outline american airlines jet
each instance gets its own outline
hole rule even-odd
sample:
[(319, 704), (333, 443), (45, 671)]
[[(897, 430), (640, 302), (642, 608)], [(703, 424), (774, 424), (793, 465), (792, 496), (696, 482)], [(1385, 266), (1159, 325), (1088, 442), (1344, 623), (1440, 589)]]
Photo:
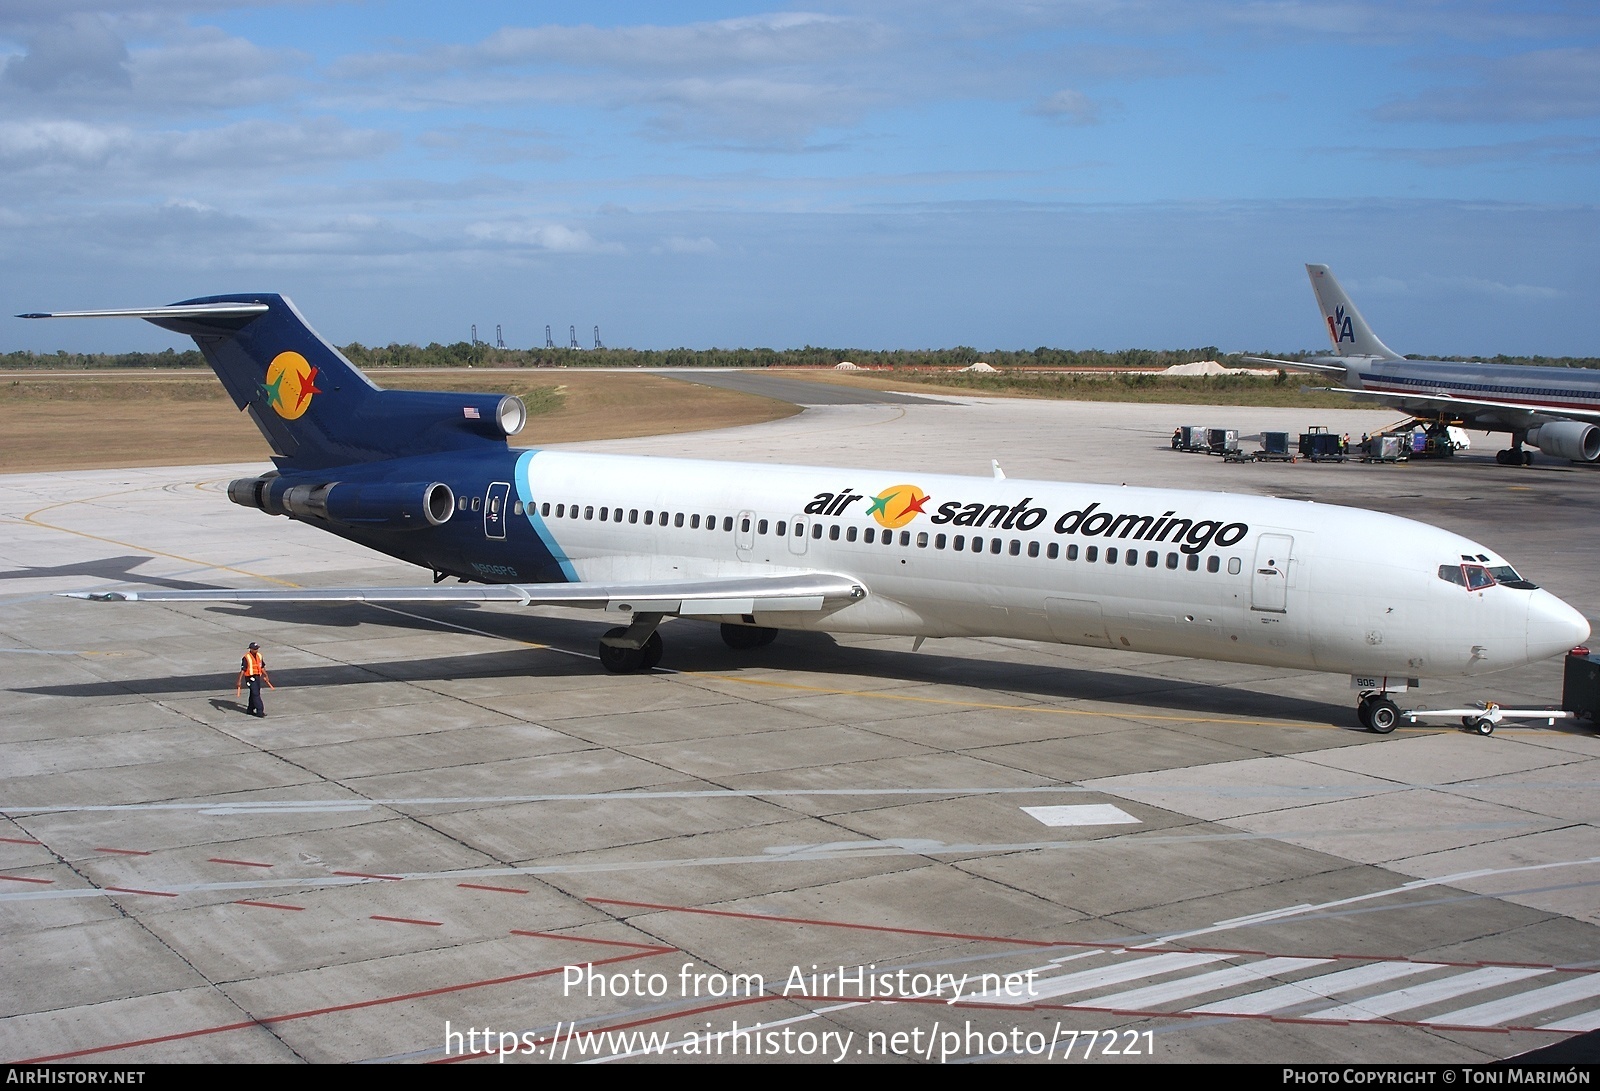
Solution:
[(379, 389), (307, 325), (287, 298), (234, 294), (145, 309), (31, 315), (26, 317), (137, 317), (193, 338), (240, 409), (250, 414), (275, 453), (275, 471), (231, 483), (227, 496), (237, 504), (302, 521), (432, 571), (432, 586), (335, 589), (122, 590), (73, 593), (75, 597), (117, 601), (492, 602), (593, 608), (614, 623), (599, 640), (599, 660), (609, 672), (648, 670), (664, 656), (660, 625), (674, 616), (719, 624), (725, 643), (740, 650), (768, 644), (781, 630), (1015, 638), (1350, 674), (1363, 725), (1390, 732), (1401, 715), (1390, 694), (1414, 686), (1421, 675), (1471, 678), (1561, 653), (1589, 636), (1589, 624), (1577, 611), (1527, 580), (1493, 548), (1428, 525), (1365, 510), (1226, 494), (824, 467), (754, 465), (509, 448), (527, 414), (515, 397)]
[(1600, 371), (1590, 369), (1477, 364), (1468, 362), (1410, 360), (1392, 351), (1374, 334), (1326, 265), (1307, 264), (1307, 270), (1335, 355), (1302, 362), (1250, 357), (1254, 361), (1339, 375), (1344, 385), (1335, 391), (1395, 407), (1440, 429), (1456, 423), (1468, 428), (1511, 433), (1512, 448), (1496, 453), (1501, 465), (1530, 464), (1533, 455), (1523, 449), (1524, 442), (1560, 459), (1589, 463), (1600, 462)]

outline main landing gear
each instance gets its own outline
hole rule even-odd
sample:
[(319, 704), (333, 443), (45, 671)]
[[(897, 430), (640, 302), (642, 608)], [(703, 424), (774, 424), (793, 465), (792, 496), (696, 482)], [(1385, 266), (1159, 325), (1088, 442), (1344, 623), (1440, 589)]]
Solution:
[(1523, 448), (1526, 432), (1512, 432), (1512, 447), (1496, 452), (1496, 462), (1501, 465), (1522, 466), (1530, 466), (1533, 460), (1531, 452)]
[(1380, 734), (1388, 734), (1394, 730), (1400, 719), (1401, 713), (1396, 703), (1383, 692), (1367, 692), (1360, 697), (1357, 709), (1357, 717), (1362, 726), (1368, 730)]
[(599, 660), (606, 671), (621, 674), (653, 669), (661, 660), (664, 648), (662, 638), (656, 630), (663, 618), (663, 614), (635, 614), (632, 626), (611, 628), (601, 638), (598, 651)]

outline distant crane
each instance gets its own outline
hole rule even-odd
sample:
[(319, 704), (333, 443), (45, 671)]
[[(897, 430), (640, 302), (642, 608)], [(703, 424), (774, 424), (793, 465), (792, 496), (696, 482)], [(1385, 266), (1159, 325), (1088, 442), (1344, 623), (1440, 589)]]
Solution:
[(506, 346), (503, 340), (501, 324), (497, 324), (495, 333), (496, 337), (496, 347), (500, 349), (505, 349)]
[(575, 326), (569, 326), (569, 343), (567, 347), (574, 350), (581, 350), (581, 346), (576, 337)]
[(594, 349), (599, 350), (604, 348), (601, 339), (598, 324), (594, 328)]
[(476, 329), (476, 325), (472, 323), (470, 335), (470, 343), (474, 345), (479, 344)]
[(552, 350), (555, 346), (552, 337), (551, 326), (547, 324), (545, 328), (546, 332), (545, 343), (545, 347)]

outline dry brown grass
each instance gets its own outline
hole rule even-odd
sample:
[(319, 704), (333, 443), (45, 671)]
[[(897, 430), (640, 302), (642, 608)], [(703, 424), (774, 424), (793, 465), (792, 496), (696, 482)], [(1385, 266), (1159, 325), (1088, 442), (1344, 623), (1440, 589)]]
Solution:
[[(188, 371), (103, 375), (82, 373), (0, 375), (0, 473), (266, 460), (271, 453), (247, 415), (236, 410), (218, 382), (207, 373)], [(373, 380), (383, 386), (516, 393), (536, 411), (515, 443), (521, 446), (693, 431), (758, 423), (791, 415), (799, 409), (782, 401), (705, 387), (655, 375), (589, 371), (443, 372), (411, 370), (374, 373)]]

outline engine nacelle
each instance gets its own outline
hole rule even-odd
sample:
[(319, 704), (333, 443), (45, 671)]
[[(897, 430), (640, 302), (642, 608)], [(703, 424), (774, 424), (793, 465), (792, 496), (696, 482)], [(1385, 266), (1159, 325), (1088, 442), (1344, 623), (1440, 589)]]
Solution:
[(1600, 461), (1600, 427), (1576, 421), (1559, 421), (1543, 424), (1528, 431), (1526, 442), (1547, 454), (1572, 461), (1589, 462)]
[[(335, 482), (324, 484), (291, 486), (281, 492), (281, 506), (290, 516), (316, 518), (347, 526), (395, 529), (417, 529), (446, 523), (455, 511), (455, 497), (449, 486), (443, 483), (366, 484), (347, 482)], [(263, 510), (271, 511), (271, 488), (262, 491), (266, 497)]]

